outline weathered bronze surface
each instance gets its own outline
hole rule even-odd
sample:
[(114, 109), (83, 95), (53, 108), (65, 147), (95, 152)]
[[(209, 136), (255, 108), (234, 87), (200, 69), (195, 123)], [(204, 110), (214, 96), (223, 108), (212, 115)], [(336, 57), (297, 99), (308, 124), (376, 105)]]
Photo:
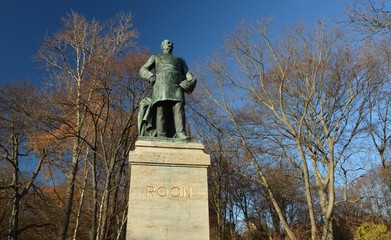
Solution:
[(164, 138), (173, 138), (186, 139), (190, 138), (186, 135), (185, 114), (184, 108), (185, 102), (184, 92), (189, 94), (194, 90), (197, 81), (191, 72), (190, 73), (186, 63), (182, 58), (172, 55), (173, 47), (173, 42), (169, 40), (164, 40), (161, 45), (162, 54), (156, 55), (152, 55), (142, 67), (140, 70), (140, 76), (144, 79), (148, 80), (153, 86), (152, 98), (145, 98), (140, 104), (140, 110), (138, 118), (139, 130), (139, 136), (146, 136)]

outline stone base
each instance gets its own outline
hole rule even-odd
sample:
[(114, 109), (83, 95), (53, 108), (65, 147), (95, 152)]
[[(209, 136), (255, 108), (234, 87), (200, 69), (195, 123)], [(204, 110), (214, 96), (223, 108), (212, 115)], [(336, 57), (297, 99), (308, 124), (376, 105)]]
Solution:
[(131, 152), (129, 157), (130, 165), (130, 186), (127, 229), (126, 240), (133, 240), (197, 239), (202, 240), (209, 239), (208, 195), (207, 182), (207, 168), (210, 164), (210, 156), (204, 153), (202, 144), (198, 143), (149, 141), (139, 140), (136, 144), (135, 150)]

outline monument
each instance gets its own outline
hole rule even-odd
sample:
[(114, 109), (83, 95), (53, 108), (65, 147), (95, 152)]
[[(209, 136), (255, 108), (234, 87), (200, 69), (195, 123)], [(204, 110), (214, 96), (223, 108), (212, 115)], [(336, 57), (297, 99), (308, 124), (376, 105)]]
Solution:
[(144, 136), (177, 138), (184, 139), (188, 138), (185, 132), (185, 114), (184, 110), (185, 100), (184, 93), (191, 93), (194, 89), (197, 81), (189, 70), (187, 64), (182, 58), (172, 55), (173, 47), (173, 43), (169, 40), (164, 40), (160, 46), (164, 54), (156, 55), (152, 55), (140, 70), (140, 76), (150, 82), (153, 86), (152, 99), (148, 98), (144, 99), (140, 105), (140, 110), (138, 118), (139, 135)]
[(161, 45), (163, 53), (159, 55), (152, 55), (140, 70), (140, 76), (150, 82), (153, 87), (152, 98), (146, 98), (141, 102), (138, 120), (139, 139), (135, 142), (135, 150), (129, 153), (130, 173), (130, 184), (126, 240), (132, 240), (197, 239), (202, 240), (209, 239), (208, 195), (207, 178), (207, 168), (210, 164), (210, 157), (204, 151), (203, 145), (196, 140), (190, 138), (186, 132), (184, 105), (185, 105), (185, 93), (189, 94), (194, 90), (197, 81), (182, 58), (172, 55), (173, 43), (168, 40), (164, 40)]

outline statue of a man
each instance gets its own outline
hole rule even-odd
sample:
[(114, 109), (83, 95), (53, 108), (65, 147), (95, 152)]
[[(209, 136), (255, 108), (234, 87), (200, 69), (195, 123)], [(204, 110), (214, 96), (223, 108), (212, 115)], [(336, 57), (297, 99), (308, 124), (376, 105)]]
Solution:
[[(185, 113), (184, 109), (185, 101), (184, 92), (190, 93), (193, 91), (196, 84), (196, 80), (190, 72), (186, 63), (182, 58), (172, 55), (173, 47), (173, 42), (169, 40), (164, 40), (161, 44), (162, 54), (158, 55), (152, 55), (140, 70), (140, 75), (143, 79), (147, 79), (153, 86), (152, 98), (149, 103), (152, 110), (152, 123), (150, 124), (154, 130), (154, 134), (149, 133), (150, 136), (177, 138), (184, 139), (188, 138), (185, 131)], [(139, 125), (142, 124), (139, 120)]]

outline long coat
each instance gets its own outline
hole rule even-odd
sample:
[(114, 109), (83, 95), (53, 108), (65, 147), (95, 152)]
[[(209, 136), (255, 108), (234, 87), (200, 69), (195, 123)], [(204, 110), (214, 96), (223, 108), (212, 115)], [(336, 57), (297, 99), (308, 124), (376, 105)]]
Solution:
[(156, 75), (156, 82), (154, 83), (152, 97), (152, 104), (161, 101), (185, 101), (183, 88), (179, 85), (182, 81), (186, 79), (186, 74), (189, 70), (187, 65), (185, 61), (181, 58), (170, 54), (163, 54), (159, 55), (152, 55), (140, 70), (140, 76), (145, 79), (149, 80), (151, 76)]

